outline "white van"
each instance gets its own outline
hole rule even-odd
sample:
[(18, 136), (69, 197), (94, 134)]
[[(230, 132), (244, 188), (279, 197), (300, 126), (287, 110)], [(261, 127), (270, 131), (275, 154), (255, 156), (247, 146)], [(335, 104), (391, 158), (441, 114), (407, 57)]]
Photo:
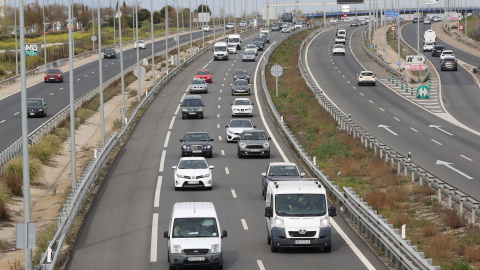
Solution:
[(347, 34), (347, 33), (345, 29), (338, 29), (336, 33), (336, 36), (339, 37), (344, 37), (346, 40)]
[(296, 181), (270, 181), (267, 188), (265, 213), (267, 229), (267, 242), (271, 247), (271, 252), (276, 252), (281, 247), (322, 247), (325, 252), (330, 252), (332, 247), (331, 240), (331, 226), (329, 218), (336, 216), (336, 208), (333, 206), (328, 209), (328, 204), (326, 190), (318, 181), (306, 181), (298, 180)]
[(216, 269), (223, 269), (223, 255), (222, 238), (227, 236), (227, 231), (221, 231), (214, 205), (212, 202), (179, 202), (174, 204), (169, 226), (169, 230), (164, 232), (164, 238), (168, 239), (168, 255), (169, 269), (175, 269), (179, 266), (190, 265), (211, 265), (216, 267)]
[(436, 39), (437, 39), (435, 31), (434, 31), (430, 29), (425, 31), (424, 36), (423, 42), (424, 44), (428, 42), (432, 42), (432, 43), (436, 44)]
[(213, 48), (214, 56), (214, 61), (219, 60), (228, 60), (229, 55), (228, 51), (227, 44), (226, 42), (216, 42), (214, 45), (214, 50)]
[(264, 35), (265, 34), (269, 35), (269, 29), (265, 27), (266, 28), (262, 28), (262, 30), (260, 32), (260, 36)]
[(232, 35), (228, 35), (228, 38), (227, 43), (233, 43), (237, 45), (237, 50), (241, 50), (241, 38), (239, 34), (230, 34)]

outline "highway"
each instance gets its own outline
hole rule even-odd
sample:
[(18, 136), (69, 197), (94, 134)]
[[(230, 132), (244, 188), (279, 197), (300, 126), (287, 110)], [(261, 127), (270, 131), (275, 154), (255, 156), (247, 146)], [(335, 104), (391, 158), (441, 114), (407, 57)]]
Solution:
[[(386, 87), (377, 77), (377, 86), (357, 86), (356, 77), (360, 71), (376, 65), (370, 58), (363, 53), (361, 37), (362, 28), (347, 28), (348, 34), (346, 56), (337, 55), (332, 57), (331, 52), (334, 42), (335, 30), (331, 30), (316, 37), (311, 44), (306, 46), (307, 53), (305, 62), (317, 83), (330, 100), (346, 113), (351, 115), (352, 119), (371, 134), (399, 153), (405, 156), (411, 151), (413, 161), (441, 179), (474, 197), (480, 199), (480, 188), (476, 182), (479, 174), (478, 163), (480, 159), (478, 136), (436, 116), (418, 105), (411, 102), (395, 91)], [(438, 161), (445, 161), (452, 164), (437, 164)], [(440, 127), (429, 127), (435, 125)]]
[[(29, 118), (29, 132), (34, 130), (69, 104), (69, 72), (64, 72), (64, 83), (44, 83), (43, 79), (36, 84), (32, 85), (27, 88), (27, 97), (31, 98), (35, 97), (44, 99), (48, 106), (48, 115), (44, 118)], [(8, 145), (21, 136), (20, 91), (14, 94), (0, 100), (0, 149), (4, 149)], [(74, 91), (75, 99), (81, 96), (99, 85), (98, 72), (98, 60), (96, 60), (74, 69)], [(103, 59), (102, 63), (103, 67), (103, 82), (120, 73), (120, 54), (117, 48), (117, 59)], [(128, 67), (136, 62), (136, 49), (124, 50), (124, 68)], [(140, 49), (140, 60), (151, 55), (151, 43), (146, 43), (146, 49)], [(165, 39), (155, 42), (155, 52), (159, 52), (165, 49)], [(180, 44), (190, 40), (190, 33), (180, 35)], [(170, 50), (177, 45), (173, 37), (169, 37), (168, 42)], [(192, 34), (193, 39), (201, 38), (203, 32), (197, 31)], [(213, 35), (213, 31), (209, 32), (205, 32), (205, 36), (209, 35)], [(151, 41), (146, 38), (146, 42)]]
[[(223, 239), (224, 255), (224, 267), (228, 269), (388, 269), (348, 225), (340, 215), (332, 219), (336, 224), (332, 232), (332, 253), (325, 253), (306, 249), (282, 250), (278, 253), (271, 253), (267, 240), (264, 212), (265, 204), (261, 194), (261, 173), (265, 170), (269, 162), (286, 160), (295, 161), (294, 157), (276, 129), (264, 105), (260, 87), (260, 77), (257, 62), (241, 63), (241, 55), (237, 53), (227, 61), (213, 61), (212, 53), (206, 53), (180, 73), (163, 89), (140, 119), (130, 137), (120, 152), (102, 185), (78, 235), (67, 269), (167, 269), (167, 242), (162, 233), (167, 230), (173, 203), (185, 201), (211, 201), (215, 205), (222, 228), (228, 231), (228, 237)], [(240, 68), (247, 68), (253, 77), (251, 100), (255, 103), (252, 121), (258, 128), (266, 130), (272, 138), (270, 159), (237, 158), (236, 144), (225, 142), (225, 127), (231, 119), (230, 103), (234, 100), (230, 92), (233, 71)], [(215, 139), (213, 143), (214, 155), (206, 161), (216, 167), (213, 171), (213, 190), (174, 191), (172, 166), (177, 165), (180, 155), (180, 140), (187, 131), (208, 131), (211, 137)], [(206, 68), (213, 72), (213, 83), (209, 84), (208, 94), (202, 94), (206, 119), (181, 119), (178, 106), (195, 71)], [(281, 33), (273, 32), (271, 42), (277, 40)], [(242, 44), (242, 48), (252, 40), (251, 34)], [(261, 58), (264, 52), (258, 52), (257, 61)]]
[[(431, 28), (431, 26), (420, 23), (420, 50), (433, 64), (440, 75), (441, 81), (441, 91), (443, 103), (447, 111), (460, 122), (477, 131), (480, 131), (480, 107), (477, 105), (480, 104), (480, 89), (472, 77), (471, 73), (459, 64), (458, 71), (440, 71), (440, 57), (432, 57), (430, 52), (423, 52), (423, 34), (426, 30)], [(437, 38), (437, 44), (444, 45), (446, 50), (453, 50), (457, 59), (476, 66), (480, 63), (480, 57), (475, 56), (451, 46), (439, 38)], [(415, 48), (417, 43), (417, 24), (408, 24), (402, 28), (402, 35), (405, 41)]]

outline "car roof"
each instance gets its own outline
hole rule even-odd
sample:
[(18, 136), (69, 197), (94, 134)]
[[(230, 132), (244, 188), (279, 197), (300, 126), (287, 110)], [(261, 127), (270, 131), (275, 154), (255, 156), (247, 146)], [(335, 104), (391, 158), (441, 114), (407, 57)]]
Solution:
[(250, 122), (251, 124), (251, 120), (247, 119), (243, 119), (239, 118), (241, 119), (231, 119), (230, 123), (231, 122), (237, 121), (244, 122)]
[(45, 99), (41, 98), (29, 98), (26, 100), (39, 100), (43, 101)]
[(240, 71), (247, 71), (248, 73), (248, 70), (246, 69), (236, 69), (235, 72)]
[(283, 165), (292, 166), (296, 166), (297, 168), (297, 165), (295, 163), (291, 162), (271, 162), (270, 161), (269, 166), (279, 166)]
[(240, 100), (246, 100), (250, 101), (249, 98), (237, 98), (233, 101)]
[(446, 53), (451, 52), (453, 53), (453, 51), (451, 50), (445, 50), (442, 52)]
[(205, 157), (193, 156), (195, 157), (181, 157), (180, 160), (206, 160)]
[(202, 71), (210, 71), (206, 69), (200, 69), (202, 70), (198, 70), (197, 72)]
[(372, 71), (364, 70), (366, 71), (361, 71), (361, 73), (368, 73), (366, 72), (370, 73), (374, 73)]
[(186, 134), (207, 134), (208, 136), (208, 132), (204, 131), (199, 131), (197, 132), (186, 132)]
[(199, 217), (212, 217), (217, 219), (217, 215), (214, 206), (212, 202), (178, 202), (174, 204), (173, 209), (172, 218), (178, 218)]
[(201, 99), (201, 96), (199, 95), (185, 95), (184, 99)]

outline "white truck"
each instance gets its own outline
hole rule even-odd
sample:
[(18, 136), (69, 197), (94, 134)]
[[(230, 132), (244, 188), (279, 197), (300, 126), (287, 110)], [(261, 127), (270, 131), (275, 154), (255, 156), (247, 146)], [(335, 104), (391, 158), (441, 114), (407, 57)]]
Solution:
[(236, 44), (237, 48), (237, 50), (241, 50), (241, 36), (238, 34), (230, 34), (232, 35), (228, 35), (228, 38), (227, 43), (234, 44)]
[(426, 43), (432, 43), (436, 44), (436, 39), (437, 39), (435, 31), (434, 31), (430, 29), (425, 31), (423, 41), (424, 45)]
[(214, 45), (214, 50), (213, 48), (214, 56), (214, 61), (219, 60), (228, 60), (229, 55), (228, 51), (227, 44), (226, 42), (216, 42)]
[(326, 190), (318, 181), (306, 180), (308, 181), (298, 180), (294, 181), (269, 181), (266, 196), (266, 206), (265, 210), (267, 233), (267, 242), (271, 247), (271, 252), (277, 252), (278, 248), (287, 247), (303, 247), (323, 248), (324, 252), (330, 252), (332, 247), (331, 238), (331, 230), (330, 217), (336, 216), (336, 209), (334, 206), (328, 207)]

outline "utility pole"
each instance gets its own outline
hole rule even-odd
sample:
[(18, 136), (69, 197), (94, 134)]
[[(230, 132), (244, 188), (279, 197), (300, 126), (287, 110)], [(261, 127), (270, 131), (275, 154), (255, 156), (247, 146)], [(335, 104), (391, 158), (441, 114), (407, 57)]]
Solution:
[[(192, 31), (192, 13), (191, 4), (191, 0), (189, 0), (189, 5), (190, 21), (189, 25), (190, 27), (190, 57), (192, 57), (193, 53), (193, 48)], [(198, 19), (198, 16), (197, 17)]]
[(74, 41), (73, 30), (71, 26), (73, 23), (72, 14), (71, 9), (72, 11), (72, 0), (68, 0), (68, 19), (70, 27), (69, 28), (69, 86), (70, 108), (69, 106), (70, 112), (70, 125), (71, 147), (71, 188), (73, 189), (76, 184), (76, 158), (75, 137), (75, 121), (74, 98), (74, 89), (73, 66), (73, 43)]
[[(113, 45), (117, 44), (116, 43), (116, 27), (115, 23), (116, 25), (115, 21), (116, 23), (115, 16), (115, 12), (114, 14), (114, 18), (113, 23), (114, 21), (114, 27), (113, 31), (114, 37)], [(117, 4), (118, 6), (118, 1)]]
[(152, 44), (151, 42), (152, 52), (152, 90), (155, 85), (155, 70), (154, 47), (154, 34), (153, 9), (153, 0), (150, 0), (151, 12), (150, 10), (151, 16), (151, 36)]
[(224, 36), (226, 36), (226, 22), (225, 17), (226, 13), (225, 4), (225, 0), (223, 0), (223, 28)]
[(43, 25), (44, 47), (44, 64), (46, 69), (47, 61), (47, 54), (46, 37), (46, 32), (45, 15), (45, 1), (43, 0)]
[(176, 16), (177, 34), (177, 67), (180, 63), (180, 44), (179, 27), (179, 9), (178, 0), (177, 1), (177, 6), (176, 11), (177, 9)]
[(95, 35), (95, 29), (94, 22), (95, 20), (94, 15), (93, 0), (92, 1), (92, 9), (91, 7), (92, 11), (92, 39), (93, 47), (93, 51), (95, 51), (95, 40), (94, 42), (93, 38)]
[(205, 19), (204, 16), (205, 15), (204, 12), (204, 4), (203, 0), (202, 0), (202, 37), (203, 43), (202, 50), (205, 46), (205, 31), (203, 29), (204, 22), (203, 21)]
[(168, 0), (165, 0), (165, 37), (165, 47), (166, 45), (165, 54), (166, 68), (167, 76), (169, 73), (168, 56), (168, 15), (169, 13)]
[(234, 9), (233, 16), (234, 24), (235, 34), (237, 34), (237, 30), (236, 17), (236, 4), (235, 2), (237, 1), (233, 0)]
[[(23, 186), (24, 208), (24, 222), (26, 226), (24, 238), (25, 248), (25, 270), (32, 270), (32, 249), (28, 247), (28, 225), (31, 221), (30, 187), (29, 153), (28, 135), (27, 104), (26, 74), (25, 50), (24, 11), (24, 4), (23, 0), (20, 0), (20, 8), (19, 12), (20, 22), (20, 42), (21, 64), (21, 106), (22, 112), (21, 116), (22, 124), (22, 150), (23, 172)], [(15, 27), (15, 34), (17, 30)]]
[(213, 19), (213, 32), (214, 42), (216, 38), (215, 22), (215, 0), (213, 0), (212, 9), (213, 7), (213, 13), (212, 11)]
[(400, 69), (400, 65), (398, 65), (399, 62), (401, 62), (400, 47), (400, 13), (400, 2), (401, 1), (397, 0), (397, 7), (399, 16), (398, 14), (397, 19), (397, 28), (396, 32), (397, 34), (398, 49), (397, 47), (398, 53), (398, 60), (397, 66), (398, 72)]
[(15, 50), (16, 68), (16, 76), (18, 76), (18, 51), (17, 34), (17, 18), (16, 13), (17, 15), (17, 11), (16, 2), (18, 1), (14, 1), (14, 21), (15, 19), (14, 25), (15, 43)]
[(369, 29), (369, 42), (371, 42), (371, 38), (372, 26), (372, 0), (369, 0), (369, 9), (368, 13), (369, 19), (368, 25)]
[(138, 0), (135, 0), (135, 8), (134, 6), (135, 14), (135, 19), (136, 35), (137, 49), (136, 47), (137, 55), (137, 79), (138, 97), (138, 101), (142, 100), (141, 99), (141, 86), (140, 82), (141, 78), (141, 70), (139, 56), (139, 45), (138, 40), (139, 42), (138, 17)]
[(119, 19), (119, 36), (120, 56), (120, 60), (121, 78), (122, 98), (122, 113), (121, 117), (122, 121), (122, 126), (126, 124), (125, 122), (126, 116), (125, 88), (124, 73), (123, 62), (124, 58), (123, 57), (122, 38), (122, 28), (121, 19), (122, 15), (121, 11), (117, 10)]
[(99, 35), (98, 40), (98, 45), (99, 67), (99, 79), (100, 101), (100, 109), (101, 131), (101, 137), (102, 147), (105, 143), (105, 135), (104, 114), (104, 110), (103, 89), (103, 77), (102, 56), (102, 50), (101, 29), (101, 23), (100, 4), (100, 0), (97, 0), (97, 15), (98, 31)]

